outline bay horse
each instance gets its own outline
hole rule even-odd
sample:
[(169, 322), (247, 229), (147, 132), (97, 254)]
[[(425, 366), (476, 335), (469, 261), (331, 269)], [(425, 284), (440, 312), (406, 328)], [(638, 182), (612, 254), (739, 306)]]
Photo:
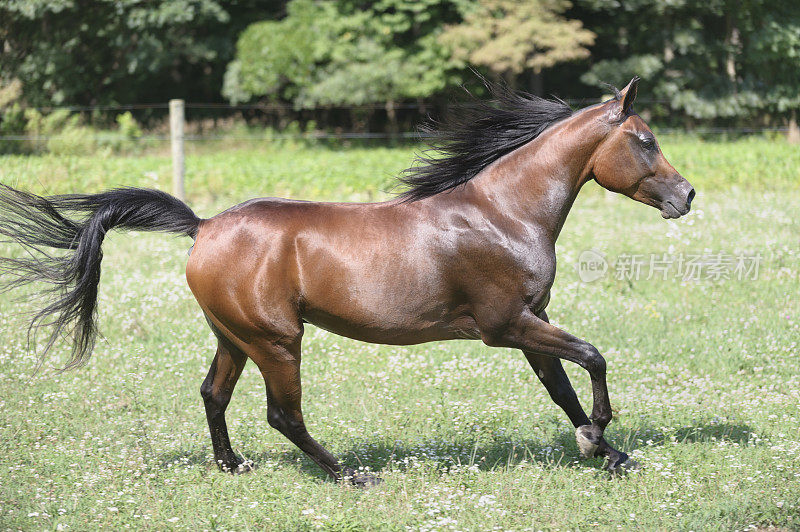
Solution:
[[(587, 180), (659, 209), (663, 218), (676, 218), (689, 212), (695, 189), (666, 161), (649, 127), (632, 109), (639, 79), (635, 78), (610, 100), (574, 112), (564, 102), (494, 87), (495, 103), (474, 106), (434, 130), (433, 151), (425, 151), (401, 177), (407, 188), (400, 196), (380, 203), (324, 203), (270, 198), (249, 200), (209, 219), (199, 219), (186, 204), (161, 191), (125, 187), (100, 193), (43, 197), (4, 186), (0, 187), (0, 232), (32, 253), (29, 257), (0, 259), (1, 272), (10, 276), (6, 289), (37, 280), (54, 284), (49, 304), (35, 315), (31, 328), (52, 326), (45, 354), (62, 334), (72, 334), (74, 347), (67, 368), (87, 362), (96, 337), (96, 303), (104, 234), (113, 228), (178, 233), (195, 239), (186, 267), (186, 280), (218, 340), (217, 352), (201, 388), (215, 459), (222, 470), (237, 473), (253, 467), (233, 453), (224, 414), (247, 359), (254, 361), (265, 381), (268, 404), (267, 420), (333, 478), (366, 487), (380, 480), (344, 467), (307, 432), (301, 408), (301, 340), (306, 322), (337, 334), (367, 342), (401, 345), (455, 339), (479, 339), (489, 346), (519, 348), (555, 402), (575, 425), (578, 448), (584, 457), (604, 456), (607, 470), (615, 471), (628, 457), (609, 445), (602, 435), (613, 416), (606, 383), (606, 361), (594, 346), (550, 324), (546, 312), (556, 271), (555, 243), (577, 194)], [(585, 415), (560, 361), (575, 362), (590, 374), (593, 399), (592, 416)], [(47, 247), (65, 250), (64, 254), (49, 254)]]

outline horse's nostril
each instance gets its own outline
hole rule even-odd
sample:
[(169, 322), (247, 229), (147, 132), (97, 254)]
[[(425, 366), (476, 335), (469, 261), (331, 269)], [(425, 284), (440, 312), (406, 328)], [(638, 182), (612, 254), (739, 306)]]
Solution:
[(687, 205), (689, 205), (690, 206), (692, 201), (695, 196), (695, 190), (692, 188), (689, 193), (687, 199)]

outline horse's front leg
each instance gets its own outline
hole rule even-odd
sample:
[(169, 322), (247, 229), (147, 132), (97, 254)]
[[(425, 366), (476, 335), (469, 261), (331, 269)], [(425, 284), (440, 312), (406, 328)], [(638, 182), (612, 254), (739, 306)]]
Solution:
[[(521, 316), (502, 327), (497, 328), (490, 334), (484, 333), (483, 338), (488, 345), (519, 348), (524, 352), (530, 363), (554, 400), (568, 415), (576, 428), (576, 439), (581, 452), (585, 457), (604, 456), (607, 460), (607, 469), (614, 471), (628, 458), (626, 454), (612, 448), (603, 437), (604, 430), (613, 417), (606, 382), (606, 361), (594, 346), (550, 324), (545, 314), (540, 318), (525, 310)], [(558, 359), (571, 361), (586, 369), (591, 378), (593, 394), (593, 407), (591, 417), (587, 418)]]

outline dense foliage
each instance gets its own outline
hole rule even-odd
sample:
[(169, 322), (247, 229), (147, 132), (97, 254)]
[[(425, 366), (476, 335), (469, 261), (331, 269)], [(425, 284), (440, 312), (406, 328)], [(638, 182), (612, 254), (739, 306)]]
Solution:
[(595, 99), (607, 91), (603, 83), (623, 84), (635, 74), (641, 76), (654, 117), (673, 122), (711, 120), (722, 125), (782, 125), (792, 120), (800, 106), (800, 3), (777, 0), (628, 0), (538, 0), (520, 3), (510, 0), (293, 0), (286, 2), (195, 0), (100, 0), (89, 4), (80, 0), (0, 0), (0, 107), (7, 132), (23, 123), (20, 107), (160, 102), (179, 96), (194, 101), (264, 102), (286, 104), (296, 109), (363, 105), (384, 107), (389, 124), (395, 123), (395, 109), (404, 102), (425, 105), (444, 100), (450, 89), (475, 78), (470, 69), (536, 93)]
[(177, 97), (205, 100), (218, 98), (224, 65), (233, 58), (235, 40), (242, 29), (253, 20), (277, 15), (274, 10), (255, 0), (236, 0), (225, 2), (214, 0), (110, 0), (0, 0), (0, 81), (7, 85), (15, 78), (22, 82), (25, 102), (32, 106), (107, 104), (158, 102)]
[(727, 120), (758, 116), (787, 116), (800, 107), (800, 3), (777, 0), (755, 0), (744, 2), (729, 0), (636, 0), (621, 2), (614, 0), (580, 0), (581, 18), (597, 21), (589, 27), (598, 34), (597, 45), (593, 51), (597, 59), (581, 78), (582, 82), (600, 86), (602, 82), (639, 75), (644, 79), (653, 97), (662, 100), (667, 110), (680, 112), (694, 118), (721, 118)]
[(295, 0), (288, 5), (288, 16), (280, 21), (266, 21), (253, 24), (239, 37), (237, 59), (231, 66), (226, 77), (225, 96), (234, 101), (263, 96), (293, 101), (298, 107), (312, 107), (322, 105), (356, 105), (427, 97), (440, 91), (458, 78), (448, 77), (449, 54), (436, 38), (444, 23), (459, 20), (459, 5), (466, 2), (455, 0), (385, 0), (370, 3), (365, 7), (363, 2), (345, 0), (337, 2), (317, 2), (313, 0)]

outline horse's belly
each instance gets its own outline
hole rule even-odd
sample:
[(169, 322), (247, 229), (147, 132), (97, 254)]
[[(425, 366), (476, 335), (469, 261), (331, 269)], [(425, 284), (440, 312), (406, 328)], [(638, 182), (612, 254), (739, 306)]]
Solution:
[(411, 278), (407, 277), (404, 281), (380, 282), (374, 279), (372, 283), (365, 280), (342, 283), (334, 281), (326, 282), (324, 291), (314, 291), (314, 297), (306, 298), (302, 316), (306, 321), (337, 334), (367, 342), (393, 344), (413, 344), (439, 340), (479, 337), (475, 323), (466, 307), (455, 304), (447, 289), (439, 283), (428, 283), (418, 277)]
[(457, 339), (473, 339), (480, 338), (480, 334), (472, 318), (467, 317), (450, 320), (433, 321), (424, 319), (410, 319), (400, 320), (388, 315), (376, 316), (374, 320), (362, 320), (339, 316), (320, 311), (311, 311), (304, 314), (304, 320), (330, 332), (364, 342), (400, 345), (407, 345), (435, 341)]

